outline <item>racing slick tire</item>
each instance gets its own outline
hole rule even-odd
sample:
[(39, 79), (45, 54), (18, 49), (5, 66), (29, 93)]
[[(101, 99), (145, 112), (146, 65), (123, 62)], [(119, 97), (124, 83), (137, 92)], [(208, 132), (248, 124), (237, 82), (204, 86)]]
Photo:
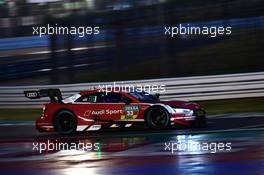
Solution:
[(146, 124), (147, 122), (147, 126), (153, 129), (157, 130), (161, 130), (167, 128), (170, 123), (170, 116), (166, 109), (160, 106), (154, 106), (156, 107), (151, 107), (147, 112), (145, 118)]
[(71, 112), (67, 110), (63, 110), (59, 112), (58, 112), (56, 116), (55, 115), (54, 124), (55, 130), (60, 134), (70, 134), (75, 132), (77, 127), (77, 121), (75, 115)]

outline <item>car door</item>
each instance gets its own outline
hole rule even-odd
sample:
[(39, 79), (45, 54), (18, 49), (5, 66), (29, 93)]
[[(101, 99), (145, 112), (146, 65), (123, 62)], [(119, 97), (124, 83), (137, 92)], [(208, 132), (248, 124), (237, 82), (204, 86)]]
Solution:
[(98, 117), (104, 114), (104, 109), (102, 105), (100, 104), (103, 104), (103, 93), (101, 92), (94, 92), (96, 93), (91, 93), (83, 95), (74, 102), (73, 104), (75, 108), (75, 111), (78, 111), (78, 115), (87, 119), (91, 119), (94, 120), (96, 116), (97, 117)]
[(116, 92), (111, 92), (104, 95), (103, 98), (104, 103), (102, 105), (105, 110), (105, 115), (102, 116), (102, 119), (107, 120), (130, 121), (134, 121), (138, 116), (140, 107), (136, 104), (129, 104), (133, 101), (126, 96), (125, 96), (120, 93)]
[(103, 121), (105, 121), (120, 120), (120, 119), (124, 112), (124, 109), (125, 103), (121, 101), (122, 97), (122, 95), (118, 93), (112, 92), (107, 93), (101, 92), (95, 92), (97, 93), (93, 93), (85, 95), (84, 95), (78, 99), (75, 103), (81, 111), (80, 110), (81, 116), (82, 116), (87, 119), (95, 119)]
[(122, 95), (120, 93), (116, 92), (108, 92), (110, 93), (105, 93), (103, 96), (103, 101), (105, 101), (101, 104), (100, 105), (105, 111), (104, 116), (103, 114), (101, 118), (104, 120), (120, 120), (122, 115), (124, 114), (124, 110), (125, 104), (126, 103), (122, 102)]

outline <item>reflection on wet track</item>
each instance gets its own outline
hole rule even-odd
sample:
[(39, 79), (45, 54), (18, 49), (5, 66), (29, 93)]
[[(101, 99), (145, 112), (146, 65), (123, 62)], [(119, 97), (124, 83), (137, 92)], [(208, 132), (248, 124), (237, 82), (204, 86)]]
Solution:
[[(218, 175), (222, 174), (229, 175), (239, 174), (240, 175), (262, 175), (264, 171), (264, 128), (260, 127), (264, 122), (264, 117), (235, 117), (228, 120), (224, 117), (210, 120), (209, 128), (203, 130), (191, 129), (171, 130), (156, 132), (147, 130), (135, 131), (119, 131), (103, 133), (103, 132), (80, 134), (68, 137), (61, 137), (57, 135), (40, 135), (29, 138), (20, 137), (17, 134), (17, 139), (1, 137), (0, 142), (0, 172), (4, 174), (50, 174), (69, 175), (76, 174), (80, 175), (107, 174), (124, 174), (129, 175), (144, 174), (187, 174), (198, 175), (202, 174), (209, 175), (213, 174)], [(63, 143), (68, 146), (74, 144), (87, 144), (89, 150), (74, 149), (68, 150), (59, 149), (55, 150), (44, 149), (42, 153), (38, 152), (40, 147), (34, 149), (33, 144), (49, 143)], [(236, 129), (230, 121), (238, 123)], [(182, 147), (176, 147), (180, 142)]]

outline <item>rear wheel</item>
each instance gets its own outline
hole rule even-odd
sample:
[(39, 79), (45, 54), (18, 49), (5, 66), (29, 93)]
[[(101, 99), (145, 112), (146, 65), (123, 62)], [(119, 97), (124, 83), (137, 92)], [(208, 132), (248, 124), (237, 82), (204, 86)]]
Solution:
[(162, 108), (164, 107), (157, 106), (150, 109), (147, 113), (145, 119), (148, 126), (153, 129), (157, 129), (158, 130), (167, 128), (170, 122), (170, 118), (169, 114), (166, 109)]
[(61, 134), (68, 134), (72, 133), (76, 131), (77, 123), (75, 115), (72, 112), (66, 110), (60, 111), (56, 116), (54, 122), (55, 130)]

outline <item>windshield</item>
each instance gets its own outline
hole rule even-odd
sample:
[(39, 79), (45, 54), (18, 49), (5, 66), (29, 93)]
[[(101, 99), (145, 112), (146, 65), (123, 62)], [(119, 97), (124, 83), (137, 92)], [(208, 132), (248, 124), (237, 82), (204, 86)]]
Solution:
[(73, 95), (68, 97), (63, 100), (63, 103), (72, 103), (76, 100), (82, 95), (79, 94), (75, 94)]
[(130, 94), (142, 102), (150, 103), (154, 103), (159, 101), (159, 99), (155, 96), (151, 94), (149, 94), (143, 91), (141, 92), (133, 91), (135, 92), (130, 92)]

